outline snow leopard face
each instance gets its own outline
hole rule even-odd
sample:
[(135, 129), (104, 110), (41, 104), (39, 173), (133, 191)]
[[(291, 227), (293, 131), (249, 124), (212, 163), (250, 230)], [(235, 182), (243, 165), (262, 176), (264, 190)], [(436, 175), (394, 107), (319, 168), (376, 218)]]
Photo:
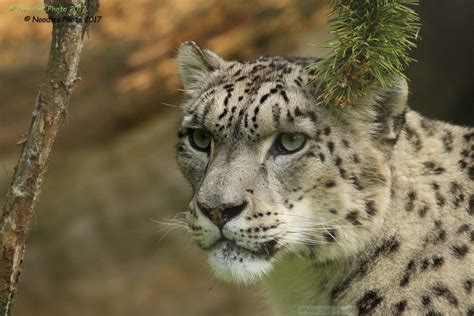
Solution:
[(402, 82), (389, 91), (381, 91), (361, 101), (371, 105), (338, 112), (318, 104), (318, 92), (311, 87), (312, 74), (304, 67), (313, 60), (301, 58), (262, 57), (252, 62), (227, 62), (210, 51), (201, 49), (194, 42), (186, 42), (180, 47), (177, 59), (180, 76), (188, 99), (183, 105), (183, 115), (178, 135), (177, 156), (180, 168), (192, 186), (194, 194), (190, 203), (187, 220), (194, 239), (200, 247), (208, 252), (210, 266), (218, 278), (247, 283), (255, 281), (271, 270), (276, 261), (285, 256), (305, 256), (320, 262), (355, 255), (381, 227), (381, 214), (386, 211), (390, 196), (391, 173), (386, 161), (403, 123), (406, 97), (406, 84)]

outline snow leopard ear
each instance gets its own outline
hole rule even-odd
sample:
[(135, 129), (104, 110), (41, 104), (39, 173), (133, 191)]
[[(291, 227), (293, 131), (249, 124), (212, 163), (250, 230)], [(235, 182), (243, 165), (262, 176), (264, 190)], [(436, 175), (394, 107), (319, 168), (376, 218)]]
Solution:
[(368, 128), (372, 138), (386, 145), (394, 145), (397, 141), (400, 133), (405, 123), (405, 114), (408, 109), (407, 103), (408, 93), (408, 85), (406, 79), (402, 78), (398, 78), (388, 87), (379, 87), (373, 88), (371, 93), (367, 96), (361, 99), (359, 103), (351, 113), (351, 119), (355, 119), (360, 122)]
[(181, 44), (178, 50), (177, 59), (177, 66), (181, 81), (187, 94), (193, 95), (202, 88), (203, 85), (209, 77), (210, 73), (225, 66), (225, 61), (216, 54), (209, 50), (200, 48), (194, 41), (188, 41)]

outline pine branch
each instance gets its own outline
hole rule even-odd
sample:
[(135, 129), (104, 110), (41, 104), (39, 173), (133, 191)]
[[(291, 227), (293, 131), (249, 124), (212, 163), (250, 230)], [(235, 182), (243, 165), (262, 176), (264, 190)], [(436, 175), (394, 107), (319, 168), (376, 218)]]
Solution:
[(408, 5), (416, 5), (418, 0), (330, 0), (331, 12), (329, 21), (334, 39), (327, 44), (331, 51), (326, 57), (314, 63), (310, 68), (316, 75), (314, 82), (317, 89), (322, 92), (317, 102), (325, 105), (342, 107), (354, 105), (359, 98), (369, 92), (375, 86), (386, 87), (390, 85), (396, 77), (405, 77), (403, 72), (408, 63), (414, 60), (408, 56), (409, 50), (416, 46), (414, 41), (417, 37), (420, 25), (418, 15)]

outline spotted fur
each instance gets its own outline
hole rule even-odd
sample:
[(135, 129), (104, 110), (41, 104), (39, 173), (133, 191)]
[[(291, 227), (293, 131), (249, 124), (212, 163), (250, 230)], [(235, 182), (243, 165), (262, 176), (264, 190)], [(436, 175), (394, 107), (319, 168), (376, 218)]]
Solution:
[[(263, 280), (272, 307), (277, 315), (297, 315), (299, 306), (348, 306), (358, 315), (471, 315), (474, 309), (472, 285), (474, 277), (474, 194), (474, 130), (424, 118), (407, 107), (407, 85), (403, 79), (387, 89), (380, 89), (362, 99), (357, 106), (340, 110), (318, 104), (318, 92), (311, 83), (313, 76), (305, 67), (313, 60), (308, 58), (263, 57), (251, 62), (226, 61), (188, 41), (180, 46), (177, 62), (187, 99), (183, 105), (183, 116), (179, 130), (178, 163), (195, 191), (189, 206), (188, 220), (194, 238), (200, 247), (208, 251), (210, 266), (218, 278), (247, 283)], [(282, 132), (301, 132), (309, 138), (301, 150), (287, 155), (279, 154), (274, 148), (275, 138)], [(196, 129), (203, 129), (212, 134), (213, 142), (209, 152), (196, 151), (190, 144), (189, 135)]]

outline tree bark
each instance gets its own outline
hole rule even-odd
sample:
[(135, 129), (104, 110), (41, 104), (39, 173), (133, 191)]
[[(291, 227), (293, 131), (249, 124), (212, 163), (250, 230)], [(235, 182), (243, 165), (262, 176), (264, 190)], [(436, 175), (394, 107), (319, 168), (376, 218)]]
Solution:
[[(47, 10), (49, 17), (53, 22), (51, 49), (45, 77), (36, 99), (33, 115), (27, 138), (22, 146), (21, 154), (14, 173), (7, 195), (0, 222), (0, 315), (11, 315), (22, 261), (24, 256), (29, 227), (35, 204), (39, 196), (42, 182), (47, 166), (49, 156), (57, 133), (65, 117), (73, 86), (78, 79), (77, 74), (84, 34), (88, 25), (86, 17), (95, 15), (99, 6), (99, 0), (45, 0), (45, 8), (68, 8), (67, 13), (60, 10)], [(78, 10), (71, 10), (72, 6)]]

